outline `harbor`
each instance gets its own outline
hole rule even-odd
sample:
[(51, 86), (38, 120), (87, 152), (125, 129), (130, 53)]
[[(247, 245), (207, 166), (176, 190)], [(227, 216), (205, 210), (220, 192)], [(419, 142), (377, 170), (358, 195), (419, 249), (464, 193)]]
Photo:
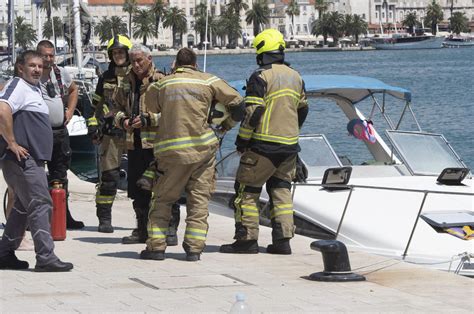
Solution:
[[(82, 231), (68, 231), (66, 241), (55, 242), (57, 255), (62, 259), (74, 263), (74, 269), (69, 273), (38, 274), (31, 271), (0, 271), (1, 282), (0, 311), (4, 313), (19, 312), (139, 312), (222, 313), (229, 312), (237, 293), (244, 293), (253, 313), (326, 312), (426, 312), (472, 313), (474, 308), (472, 279), (426, 268), (379, 256), (349, 250), (350, 263), (353, 271), (366, 277), (366, 281), (356, 282), (319, 282), (307, 280), (310, 274), (324, 270), (323, 260), (320, 253), (309, 248), (314, 239), (297, 236), (292, 241), (293, 254), (289, 256), (276, 256), (264, 253), (264, 247), (271, 242), (271, 228), (261, 227), (259, 243), (261, 253), (253, 255), (219, 254), (219, 245), (229, 242), (234, 234), (232, 212), (217, 210), (215, 204), (211, 204), (209, 220), (210, 227), (207, 245), (200, 262), (190, 263), (185, 261), (185, 254), (180, 245), (167, 248), (165, 261), (145, 261), (138, 258), (144, 244), (124, 245), (120, 243), (121, 237), (127, 235), (134, 226), (131, 202), (121, 192), (113, 206), (113, 222), (116, 227), (114, 234), (101, 234), (97, 232), (97, 220), (93, 204), (95, 193), (94, 184), (78, 180), (74, 175), (70, 174), (71, 209), (77, 218), (85, 222), (86, 226)], [(18, 251), (18, 257), (34, 264), (34, 255), (32, 251)], [(182, 223), (178, 230), (178, 238), (182, 240), (184, 227)], [(5, 189), (3, 177), (0, 181), (0, 191)]]

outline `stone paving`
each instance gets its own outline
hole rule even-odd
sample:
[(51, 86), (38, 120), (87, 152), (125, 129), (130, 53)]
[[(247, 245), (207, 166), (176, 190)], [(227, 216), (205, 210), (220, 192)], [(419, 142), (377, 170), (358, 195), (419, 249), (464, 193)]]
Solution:
[[(71, 208), (75, 218), (83, 220), (87, 227), (80, 231), (68, 231), (67, 240), (56, 243), (56, 253), (62, 260), (74, 262), (74, 270), (68, 273), (37, 273), (30, 271), (0, 271), (0, 312), (141, 312), (220, 313), (229, 311), (238, 292), (244, 293), (253, 313), (332, 312), (457, 312), (474, 313), (474, 287), (472, 279), (408, 264), (383, 257), (357, 252), (349, 252), (353, 271), (366, 276), (366, 282), (329, 283), (306, 280), (309, 274), (323, 270), (321, 254), (308, 248), (313, 239), (297, 236), (292, 242), (293, 254), (289, 256), (275, 256), (265, 253), (265, 247), (271, 240), (271, 229), (261, 227), (260, 254), (250, 255), (228, 255), (218, 253), (219, 245), (232, 242), (234, 224), (230, 210), (218, 209), (216, 205), (212, 205), (209, 219), (210, 227), (207, 246), (199, 262), (186, 262), (182, 246), (168, 247), (165, 261), (145, 261), (139, 259), (139, 253), (145, 245), (121, 245), (120, 238), (129, 234), (134, 225), (131, 203), (123, 192), (119, 195), (113, 209), (113, 223), (116, 228), (114, 234), (102, 234), (97, 232), (97, 220), (95, 216), (94, 185), (71, 178)], [(34, 252), (30, 251), (17, 252), (18, 258), (30, 261), (30, 268), (34, 266)], [(178, 234), (181, 241), (184, 227), (182, 221)], [(1, 176), (0, 189), (2, 196), (5, 186)]]

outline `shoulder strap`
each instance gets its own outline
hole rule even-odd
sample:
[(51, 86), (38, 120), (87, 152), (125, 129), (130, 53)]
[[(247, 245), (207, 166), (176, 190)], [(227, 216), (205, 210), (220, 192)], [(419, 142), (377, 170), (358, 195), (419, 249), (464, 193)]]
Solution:
[(53, 69), (55, 76), (57, 83), (58, 81), (58, 86), (60, 90), (61, 97), (63, 98), (65, 94), (64, 90), (64, 86), (61, 78), (61, 74), (60, 69), (56, 66), (58, 65), (53, 64)]

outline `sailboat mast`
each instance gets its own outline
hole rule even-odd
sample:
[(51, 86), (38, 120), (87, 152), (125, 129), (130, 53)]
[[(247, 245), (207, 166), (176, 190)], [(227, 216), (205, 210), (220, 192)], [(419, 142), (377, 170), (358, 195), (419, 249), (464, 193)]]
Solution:
[(79, 0), (73, 0), (73, 6), (74, 30), (74, 36), (76, 55), (76, 62), (78, 70), (78, 75), (81, 79), (83, 75), (82, 70), (82, 40), (81, 35), (80, 12), (80, 7)]
[(9, 0), (8, 4), (8, 22), (10, 33), (9, 31), (8, 38), (8, 48), (11, 52), (11, 61), (12, 67), (15, 63), (16, 59), (15, 38), (15, 23), (14, 19), (15, 15), (14, 10), (14, 0)]
[(210, 0), (207, 0), (206, 7), (206, 17), (205, 30), (204, 49), (204, 59), (203, 64), (204, 62), (203, 68), (203, 72), (206, 72), (207, 54), (208, 35), (208, 24), (210, 5)]

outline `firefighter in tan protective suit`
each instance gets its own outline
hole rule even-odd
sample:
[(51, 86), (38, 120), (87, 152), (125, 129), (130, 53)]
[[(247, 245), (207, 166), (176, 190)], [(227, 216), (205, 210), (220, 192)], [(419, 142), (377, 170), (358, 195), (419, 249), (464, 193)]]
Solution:
[(155, 145), (155, 153), (158, 163), (158, 180), (153, 190), (154, 196), (149, 216), (147, 248), (140, 253), (141, 259), (164, 260), (164, 253), (167, 246), (165, 240), (171, 215), (171, 205), (180, 198), (182, 191), (186, 192), (187, 217), (183, 246), (188, 261), (198, 261), (205, 246), (208, 228), (208, 205), (215, 181), (215, 155), (219, 144), (218, 139), (208, 123), (208, 116), (212, 103), (217, 101), (226, 107), (230, 115), (221, 125), (223, 131), (228, 130), (243, 118), (243, 100), (239, 93), (224, 81), (211, 74), (201, 72), (196, 69), (196, 54), (190, 48), (182, 48), (177, 54), (174, 72), (151, 86), (145, 96), (145, 103), (157, 106), (157, 111), (161, 113), (158, 136)]
[(272, 233), (272, 244), (267, 247), (267, 252), (274, 254), (291, 254), (290, 240), (294, 235), (293, 208), (291, 193), (291, 182), (295, 176), (297, 154), (300, 149), (298, 143), (299, 132), (308, 112), (303, 80), (299, 74), (284, 62), (284, 52), (285, 44), (282, 33), (274, 29), (267, 29), (257, 35), (253, 43), (257, 51), (257, 62), (260, 68), (255, 71), (247, 82), (245, 102), (246, 106), (246, 115), (241, 124), (236, 142), (237, 150), (242, 153), (236, 178), (235, 221), (236, 219), (235, 242), (221, 246), (220, 253), (258, 253), (259, 211), (259, 197), (264, 183), (270, 198)]
[(117, 106), (113, 99), (115, 92), (123, 83), (124, 78), (130, 69), (128, 51), (133, 46), (128, 38), (121, 35), (117, 35), (108, 42), (107, 49), (110, 62), (108, 70), (101, 76), (97, 85), (92, 104), (94, 109), (94, 115), (88, 119), (88, 132), (95, 144), (99, 144), (99, 168), (100, 172), (99, 181), (96, 194), (96, 210), (99, 221), (98, 232), (111, 233), (114, 231), (111, 221), (111, 213), (112, 207), (117, 191), (120, 178), (120, 169), (121, 159), (125, 146), (125, 133), (113, 125), (114, 114), (117, 112)]

